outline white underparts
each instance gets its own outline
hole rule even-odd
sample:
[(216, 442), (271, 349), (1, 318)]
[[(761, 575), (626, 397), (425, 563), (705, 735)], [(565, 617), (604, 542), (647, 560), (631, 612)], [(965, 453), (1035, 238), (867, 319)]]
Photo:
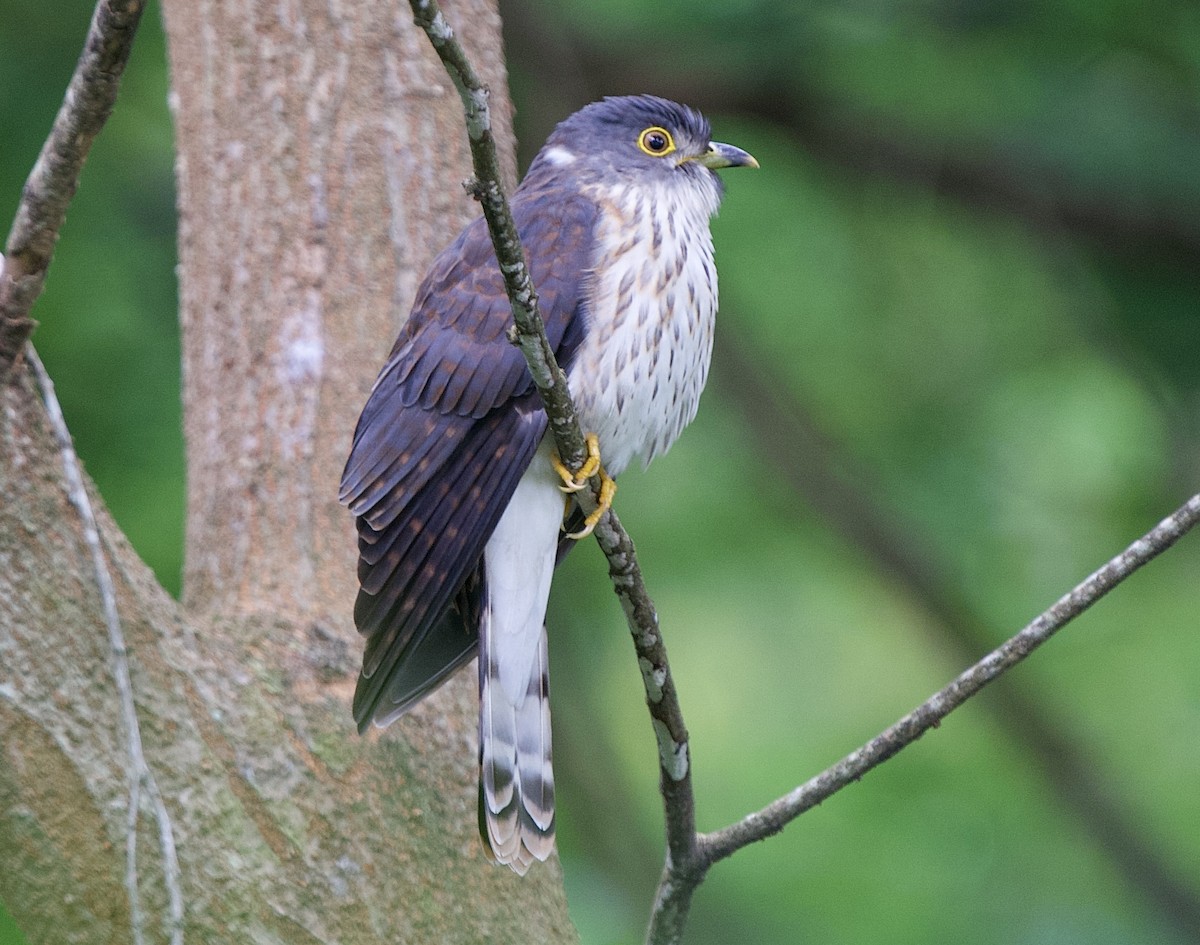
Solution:
[(645, 182), (596, 189), (592, 194), (604, 209), (598, 229), (596, 254), (588, 297), (589, 326), (568, 378), (585, 430), (598, 433), (603, 463), (612, 476), (621, 473), (636, 457), (644, 463), (666, 451), (695, 415), (709, 367), (717, 305), (717, 281), (709, 224), (720, 198), (717, 183), (707, 175), (683, 177), (673, 185), (646, 186)]

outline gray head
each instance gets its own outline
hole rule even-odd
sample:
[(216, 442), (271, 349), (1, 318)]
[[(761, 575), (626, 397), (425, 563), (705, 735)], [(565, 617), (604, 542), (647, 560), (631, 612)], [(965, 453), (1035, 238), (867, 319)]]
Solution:
[(633, 178), (652, 180), (663, 184), (701, 177), (715, 180), (714, 169), (739, 166), (758, 167), (756, 160), (744, 150), (711, 140), (710, 123), (695, 109), (651, 95), (608, 97), (585, 107), (558, 124), (530, 168), (528, 177), (534, 177), (560, 169), (580, 179), (599, 178), (608, 181)]

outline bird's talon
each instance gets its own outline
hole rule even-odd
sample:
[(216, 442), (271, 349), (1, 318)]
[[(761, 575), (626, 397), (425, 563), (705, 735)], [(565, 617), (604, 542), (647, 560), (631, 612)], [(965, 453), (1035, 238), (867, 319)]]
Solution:
[(571, 495), (580, 491), (587, 485), (586, 481), (577, 483), (572, 480), (564, 480), (564, 484), (558, 487), (562, 492)]
[(565, 537), (576, 540), (580, 540), (589, 536), (602, 517), (611, 507), (617, 487), (616, 483), (606, 472), (600, 470), (601, 486), (597, 508), (585, 518), (583, 528), (577, 532), (567, 533)]
[(587, 457), (579, 470), (575, 474), (575, 482), (582, 483), (589, 479), (600, 469), (601, 461), (598, 438), (597, 433), (589, 433), (584, 437), (587, 451)]
[(581, 491), (586, 485), (588, 480), (600, 469), (601, 465), (598, 438), (595, 433), (588, 433), (585, 437), (587, 456), (580, 468), (574, 471), (570, 470), (562, 461), (556, 452), (552, 452), (550, 459), (553, 467), (564, 483), (558, 488), (565, 493), (571, 494)]

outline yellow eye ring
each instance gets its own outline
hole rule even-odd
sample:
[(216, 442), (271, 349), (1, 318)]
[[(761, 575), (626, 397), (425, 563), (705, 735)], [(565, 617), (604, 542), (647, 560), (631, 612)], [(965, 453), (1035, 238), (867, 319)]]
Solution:
[(676, 145), (670, 132), (659, 126), (652, 126), (642, 131), (639, 135), (637, 141), (638, 147), (646, 154), (656, 157), (662, 157), (676, 150)]

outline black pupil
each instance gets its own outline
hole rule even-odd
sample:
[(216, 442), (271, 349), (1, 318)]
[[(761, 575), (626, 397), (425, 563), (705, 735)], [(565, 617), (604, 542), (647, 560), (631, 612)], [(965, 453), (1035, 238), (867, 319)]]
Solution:
[(666, 137), (662, 133), (656, 132), (652, 132), (646, 136), (645, 142), (648, 149), (656, 152), (665, 150), (667, 143)]

